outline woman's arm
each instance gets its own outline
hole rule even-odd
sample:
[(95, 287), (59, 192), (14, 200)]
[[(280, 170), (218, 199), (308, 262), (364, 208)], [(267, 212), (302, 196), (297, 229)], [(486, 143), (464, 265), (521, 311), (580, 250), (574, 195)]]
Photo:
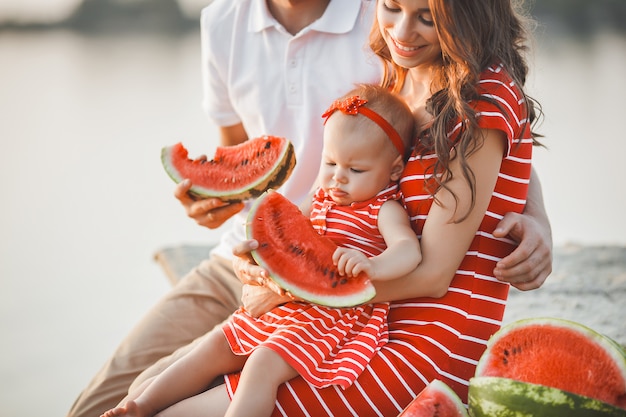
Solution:
[[(221, 226), (224, 222), (243, 209), (244, 203), (227, 203), (217, 198), (196, 199), (188, 193), (193, 183), (186, 179), (175, 187), (174, 194), (186, 210), (187, 215), (194, 220), (200, 225), (211, 229), (215, 229)], [(233, 126), (219, 127), (221, 146), (231, 146), (247, 141), (248, 137), (242, 123)]]
[(501, 238), (508, 236), (519, 243), (518, 247), (510, 254), (497, 263), (494, 273), (497, 279), (509, 283), (520, 290), (530, 290), (538, 288), (545, 282), (552, 270), (552, 237), (550, 223), (545, 209), (540, 181), (536, 172), (533, 168), (530, 180), (526, 208), (522, 214), (514, 213), (507, 213), (499, 223), (494, 232), (494, 236)]
[[(471, 192), (461, 174), (458, 160), (453, 161), (451, 168), (454, 178), (447, 184), (450, 190), (442, 189), (436, 195), (438, 202), (433, 202), (423, 229), (421, 241), (422, 261), (412, 273), (406, 276), (392, 281), (374, 282), (378, 293), (373, 301), (390, 301), (418, 297), (441, 297), (445, 294), (478, 229), (490, 202), (497, 179), (505, 148), (506, 140), (503, 132), (496, 130), (482, 130), (484, 137), (484, 144), (478, 150), (468, 157), (467, 162), (475, 175), (476, 187), (476, 199), (474, 207), (469, 211), (471, 203)], [(463, 221), (456, 223), (452, 220), (462, 217), (465, 213), (470, 213)], [(457, 203), (450, 191), (454, 192), (458, 199)]]

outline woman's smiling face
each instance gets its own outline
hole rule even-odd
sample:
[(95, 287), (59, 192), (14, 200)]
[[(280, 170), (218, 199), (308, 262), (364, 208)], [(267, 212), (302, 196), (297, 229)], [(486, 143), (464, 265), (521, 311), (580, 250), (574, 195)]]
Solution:
[(441, 57), (441, 49), (438, 37), (429, 7), (428, 0), (378, 0), (377, 11), (377, 18), (380, 32), (390, 51), (393, 61), (397, 64), (408, 69), (423, 66), (429, 66), (439, 62)]

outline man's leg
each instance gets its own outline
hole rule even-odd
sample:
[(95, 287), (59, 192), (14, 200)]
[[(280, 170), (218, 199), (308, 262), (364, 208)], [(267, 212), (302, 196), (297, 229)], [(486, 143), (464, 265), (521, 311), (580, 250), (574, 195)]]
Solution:
[(193, 270), (151, 309), (122, 342), (116, 351), (76, 400), (67, 417), (94, 417), (117, 405), (126, 395), (131, 384), (139, 374), (156, 362), (202, 336), (229, 316), (238, 307), (241, 295), (241, 284), (234, 274), (231, 261), (213, 256)]

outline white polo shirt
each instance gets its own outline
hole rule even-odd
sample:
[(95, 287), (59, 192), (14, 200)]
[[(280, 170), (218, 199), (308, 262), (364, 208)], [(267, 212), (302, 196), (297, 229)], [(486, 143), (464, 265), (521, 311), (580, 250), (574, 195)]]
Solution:
[[(270, 14), (265, 0), (215, 0), (203, 10), (201, 20), (202, 52), (202, 68), (204, 91), (203, 106), (209, 117), (219, 126), (230, 126), (241, 122), (250, 138), (267, 134), (286, 137), (294, 143), (297, 163), (291, 177), (279, 191), (296, 204), (300, 204), (309, 193), (318, 173), (322, 149), (323, 120), (321, 115), (332, 102), (352, 89), (355, 83), (379, 83), (382, 73), (382, 64), (367, 45), (375, 9), (375, 0), (331, 0), (322, 17), (295, 35), (289, 34)], [(222, 235), (221, 241), (215, 251), (222, 256), (231, 258), (232, 245), (245, 239), (244, 226), (247, 209), (232, 221), (232, 229)]]

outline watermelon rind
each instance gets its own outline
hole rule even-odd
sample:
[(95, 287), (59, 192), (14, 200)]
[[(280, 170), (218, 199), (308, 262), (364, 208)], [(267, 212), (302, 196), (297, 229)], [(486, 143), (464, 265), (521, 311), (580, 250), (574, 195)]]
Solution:
[(475, 377), (470, 379), (468, 399), (470, 416), (475, 417), (553, 417), (557, 416), (580, 417), (626, 417), (626, 411), (599, 400), (575, 394), (555, 388), (498, 377)]
[[(246, 150), (270, 140), (282, 143), (281, 151), (271, 167), (268, 167), (266, 173), (251, 181), (247, 177), (251, 172), (246, 169), (230, 169), (220, 180), (221, 188), (226, 184), (233, 185), (226, 189), (213, 188), (208, 184), (201, 184), (178, 170), (172, 161), (176, 158), (177, 152), (182, 149), (182, 155), (187, 158), (187, 151), (181, 143), (170, 146), (163, 147), (161, 151), (161, 162), (168, 175), (174, 182), (178, 183), (188, 178), (192, 180), (192, 186), (188, 192), (200, 198), (218, 198), (227, 202), (237, 202), (257, 197), (268, 189), (280, 187), (290, 176), (296, 163), (295, 151), (292, 143), (286, 139), (272, 136), (261, 136), (242, 143), (238, 145), (218, 147), (215, 152), (214, 160), (206, 162), (195, 160), (187, 159), (187, 164), (196, 167), (192, 169), (207, 170), (214, 169), (220, 163), (215, 163), (220, 154), (240, 154), (242, 159), (245, 159)], [(257, 158), (251, 157), (254, 161)]]
[(377, 294), (373, 285), (367, 286), (365, 290), (350, 296), (343, 295), (339, 296), (335, 296), (331, 294), (318, 294), (309, 292), (300, 288), (290, 281), (284, 279), (272, 269), (262, 258), (258, 257), (253, 252), (253, 256), (260, 265), (267, 269), (270, 274), (273, 281), (277, 283), (280, 287), (289, 292), (292, 296), (320, 305), (338, 308), (356, 306), (365, 303), (373, 298)]
[[(296, 298), (320, 305), (339, 308), (356, 306), (370, 301), (376, 294), (375, 288), (365, 275), (348, 279), (348, 285), (341, 290), (329, 288), (329, 279), (321, 277), (321, 271), (335, 268), (332, 264), (332, 254), (337, 246), (326, 237), (316, 234), (308, 218), (301, 213), (297, 206), (274, 190), (268, 190), (255, 200), (250, 209), (246, 225), (246, 235), (248, 239), (256, 239), (257, 233), (255, 226), (275, 230), (279, 230), (270, 219), (263, 219), (258, 213), (258, 208), (264, 203), (266, 198), (274, 194), (274, 200), (280, 201), (282, 207), (279, 218), (288, 220), (292, 227), (306, 227), (311, 229), (302, 235), (312, 234), (317, 237), (312, 241), (304, 241), (310, 245), (311, 253), (307, 250), (291, 258), (287, 255), (279, 259), (275, 256), (264, 255), (265, 248), (269, 248), (273, 245), (268, 242), (259, 241), (259, 248), (250, 253), (257, 263), (269, 272), (271, 279), (279, 286)], [(277, 268), (297, 263), (301, 265), (312, 265), (313, 267), (293, 276), (283, 277)], [(315, 285), (318, 292), (311, 292), (298, 285), (298, 276), (306, 275), (309, 279), (321, 285)], [(291, 235), (281, 241), (273, 242), (278, 246), (291, 246), (299, 243), (296, 235)], [(319, 255), (328, 260), (326, 264), (320, 266)]]
[[(446, 414), (446, 417), (468, 417), (468, 411), (458, 395), (445, 383), (439, 379), (434, 379), (417, 395), (415, 399), (408, 404), (398, 417), (424, 417), (424, 409), (421, 407), (416, 407), (418, 402), (426, 400), (424, 401), (432, 401), (434, 397), (442, 397), (449, 401), (454, 408), (456, 412), (454, 416)], [(433, 414), (438, 416), (442, 414)]]

